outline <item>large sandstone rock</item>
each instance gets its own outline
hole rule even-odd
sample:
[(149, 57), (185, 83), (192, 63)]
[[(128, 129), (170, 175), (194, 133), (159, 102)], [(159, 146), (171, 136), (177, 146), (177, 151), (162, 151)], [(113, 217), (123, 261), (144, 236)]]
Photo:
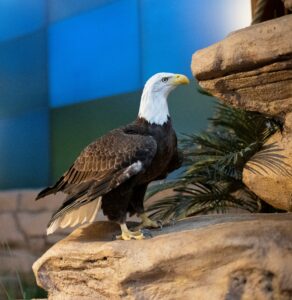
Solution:
[(292, 116), (292, 14), (248, 27), (232, 33), (223, 40), (205, 49), (199, 50), (193, 55), (192, 64), (192, 70), (202, 87), (227, 104), (247, 110), (257, 111), (261, 113), (275, 117), (279, 117), (285, 122), (283, 132), (272, 137), (267, 143), (277, 143), (278, 148), (284, 150), (279, 154), (286, 157), (277, 159), (282, 160), (282, 167), (287, 170), (283, 172), (268, 170), (262, 171), (260, 167), (255, 167), (256, 172), (251, 171), (248, 165), (243, 174), (243, 181), (254, 193), (274, 207), (290, 211), (292, 199)]
[(53, 246), (32, 266), (39, 285), (49, 292), (49, 299), (59, 300), (92, 299), (223, 299), (292, 299), (292, 214), (286, 214), (260, 215), (256, 214), (234, 215), (217, 215), (196, 217), (182, 221), (173, 226), (166, 227), (161, 231), (157, 230), (153, 231), (153, 238), (140, 241), (112, 241), (112, 236), (118, 233), (118, 225), (107, 222), (98, 222), (76, 230), (70, 236)]
[(193, 55), (192, 64), (192, 70), (194, 75), (198, 80), (200, 85), (206, 90), (226, 103), (248, 110), (258, 111), (267, 114), (275, 116), (280, 116), (292, 110), (292, 15), (288, 15), (283, 17), (255, 25), (233, 32), (223, 40), (207, 48), (198, 51)]
[(292, 112), (286, 116), (285, 129), (282, 133), (278, 132), (269, 139), (266, 144), (269, 145), (274, 144), (277, 148), (272, 155), (278, 160), (280, 155), (281, 157), (280, 170), (273, 167), (273, 159), (270, 159), (268, 163), (272, 168), (266, 168), (264, 164), (254, 164), (252, 159), (247, 164), (243, 172), (243, 181), (248, 187), (250, 189), (260, 197), (273, 206), (280, 209), (288, 211), (292, 211)]

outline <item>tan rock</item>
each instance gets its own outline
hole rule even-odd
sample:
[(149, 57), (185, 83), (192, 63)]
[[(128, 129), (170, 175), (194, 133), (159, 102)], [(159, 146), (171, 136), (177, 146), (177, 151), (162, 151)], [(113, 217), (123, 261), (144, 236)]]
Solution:
[[(271, 137), (267, 142), (267, 145), (275, 143), (278, 149), (279, 150), (273, 151), (273, 156), (277, 161), (281, 161), (280, 165), (281, 169), (273, 167), (273, 159), (270, 155), (268, 165), (271, 168), (267, 168), (264, 160), (258, 164), (258, 163), (255, 164), (253, 158), (248, 162), (243, 172), (243, 181), (247, 187), (263, 200), (274, 207), (288, 211), (292, 211), (292, 134), (289, 133), (283, 134), (279, 132)], [(285, 157), (279, 159), (278, 155)], [(260, 152), (253, 157), (258, 157)]]
[(42, 236), (46, 235), (46, 228), (49, 221), (51, 217), (51, 212), (41, 212), (37, 213), (25, 212), (21, 212), (17, 214), (17, 215), (21, 228), (25, 233), (28, 237), (37, 236)]
[(64, 200), (66, 196), (66, 195), (62, 193), (58, 193), (55, 195), (50, 195), (44, 198), (37, 201), (35, 201), (35, 199), (40, 190), (30, 189), (32, 190), (26, 189), (28, 190), (22, 190), (20, 196), (20, 209), (26, 211), (26, 210), (33, 211), (38, 211), (47, 210), (52, 212), (56, 210), (59, 206), (60, 207)]
[(283, 17), (251, 26), (234, 32), (221, 41), (207, 48), (198, 51), (193, 55), (192, 64), (192, 70), (194, 74), (203, 88), (226, 103), (248, 110), (251, 110), (275, 116), (282, 115), (292, 110), (292, 15), (288, 15)]
[[(275, 153), (274, 157), (282, 164), (278, 170), (264, 167), (260, 162), (256, 167), (254, 163), (250, 162), (254, 166), (253, 171), (248, 163), (243, 175), (243, 181), (256, 195), (275, 207), (286, 210), (292, 210), (292, 183), (291, 179), (292, 169), (292, 72), (292, 14), (255, 25), (233, 32), (223, 40), (205, 49), (199, 50), (193, 55), (192, 70), (202, 87), (224, 102), (246, 110), (250, 110), (273, 116), (281, 117), (285, 122), (284, 131), (273, 136), (267, 143), (277, 143), (278, 147), (283, 149), (280, 153)], [(277, 158), (277, 154), (285, 156)], [(265, 162), (271, 166), (273, 162)]]
[(1, 242), (9, 245), (9, 246), (18, 245), (22, 245), (26, 242), (25, 241), (24, 237), (20, 229), (17, 225), (16, 220), (13, 214), (6, 212), (8, 213), (1, 213), (0, 216), (0, 240)]
[(0, 196), (0, 212), (10, 211), (14, 211), (17, 209), (17, 205), (19, 194), (17, 191), (1, 191)]
[(196, 217), (179, 222), (174, 226), (165, 227), (162, 231), (157, 230), (153, 231), (153, 238), (140, 241), (111, 241), (113, 235), (118, 234), (118, 225), (107, 222), (98, 222), (76, 230), (67, 238), (53, 246), (32, 266), (39, 285), (49, 291), (49, 299), (219, 299), (292, 299), (292, 237), (291, 232), (292, 214), (246, 214), (244, 215), (217, 215)]
[(284, 128), (284, 132), (286, 135), (287, 136), (292, 135), (292, 113), (287, 113), (289, 114), (286, 114), (284, 125), (285, 126)]

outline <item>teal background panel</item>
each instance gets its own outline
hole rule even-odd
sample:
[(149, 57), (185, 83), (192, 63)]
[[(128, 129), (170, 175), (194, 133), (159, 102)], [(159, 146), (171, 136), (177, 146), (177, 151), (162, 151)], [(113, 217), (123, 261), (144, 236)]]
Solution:
[(40, 187), (49, 184), (49, 166), (50, 162), (49, 145), (49, 112), (47, 108), (41, 109), (35, 109), (12, 117), (0, 119), (0, 189), (20, 188), (31, 187)]

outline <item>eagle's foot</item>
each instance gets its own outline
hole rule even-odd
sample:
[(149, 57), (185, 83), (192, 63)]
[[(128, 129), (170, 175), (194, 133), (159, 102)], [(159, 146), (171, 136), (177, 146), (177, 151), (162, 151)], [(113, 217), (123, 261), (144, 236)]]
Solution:
[(145, 238), (144, 234), (140, 231), (131, 231), (128, 229), (126, 224), (122, 224), (120, 225), (122, 232), (122, 234), (117, 236), (116, 235), (116, 239), (125, 240), (132, 240), (130, 239), (139, 240), (145, 239)]
[(142, 221), (143, 222), (134, 229), (151, 228), (158, 228), (162, 229), (162, 223), (163, 222), (159, 221), (152, 220), (144, 213), (139, 216), (142, 220)]

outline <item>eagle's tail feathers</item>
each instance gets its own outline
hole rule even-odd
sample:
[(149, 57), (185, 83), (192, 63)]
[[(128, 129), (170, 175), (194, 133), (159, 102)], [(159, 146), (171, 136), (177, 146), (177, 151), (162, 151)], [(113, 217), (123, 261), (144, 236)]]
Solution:
[(71, 209), (64, 214), (60, 214), (60, 216), (56, 218), (53, 217), (52, 221), (49, 224), (47, 230), (47, 235), (51, 234), (57, 230), (59, 228), (73, 227), (77, 225), (77, 224), (92, 223), (94, 220), (100, 208), (101, 204), (101, 197), (99, 197), (99, 198), (79, 207)]

